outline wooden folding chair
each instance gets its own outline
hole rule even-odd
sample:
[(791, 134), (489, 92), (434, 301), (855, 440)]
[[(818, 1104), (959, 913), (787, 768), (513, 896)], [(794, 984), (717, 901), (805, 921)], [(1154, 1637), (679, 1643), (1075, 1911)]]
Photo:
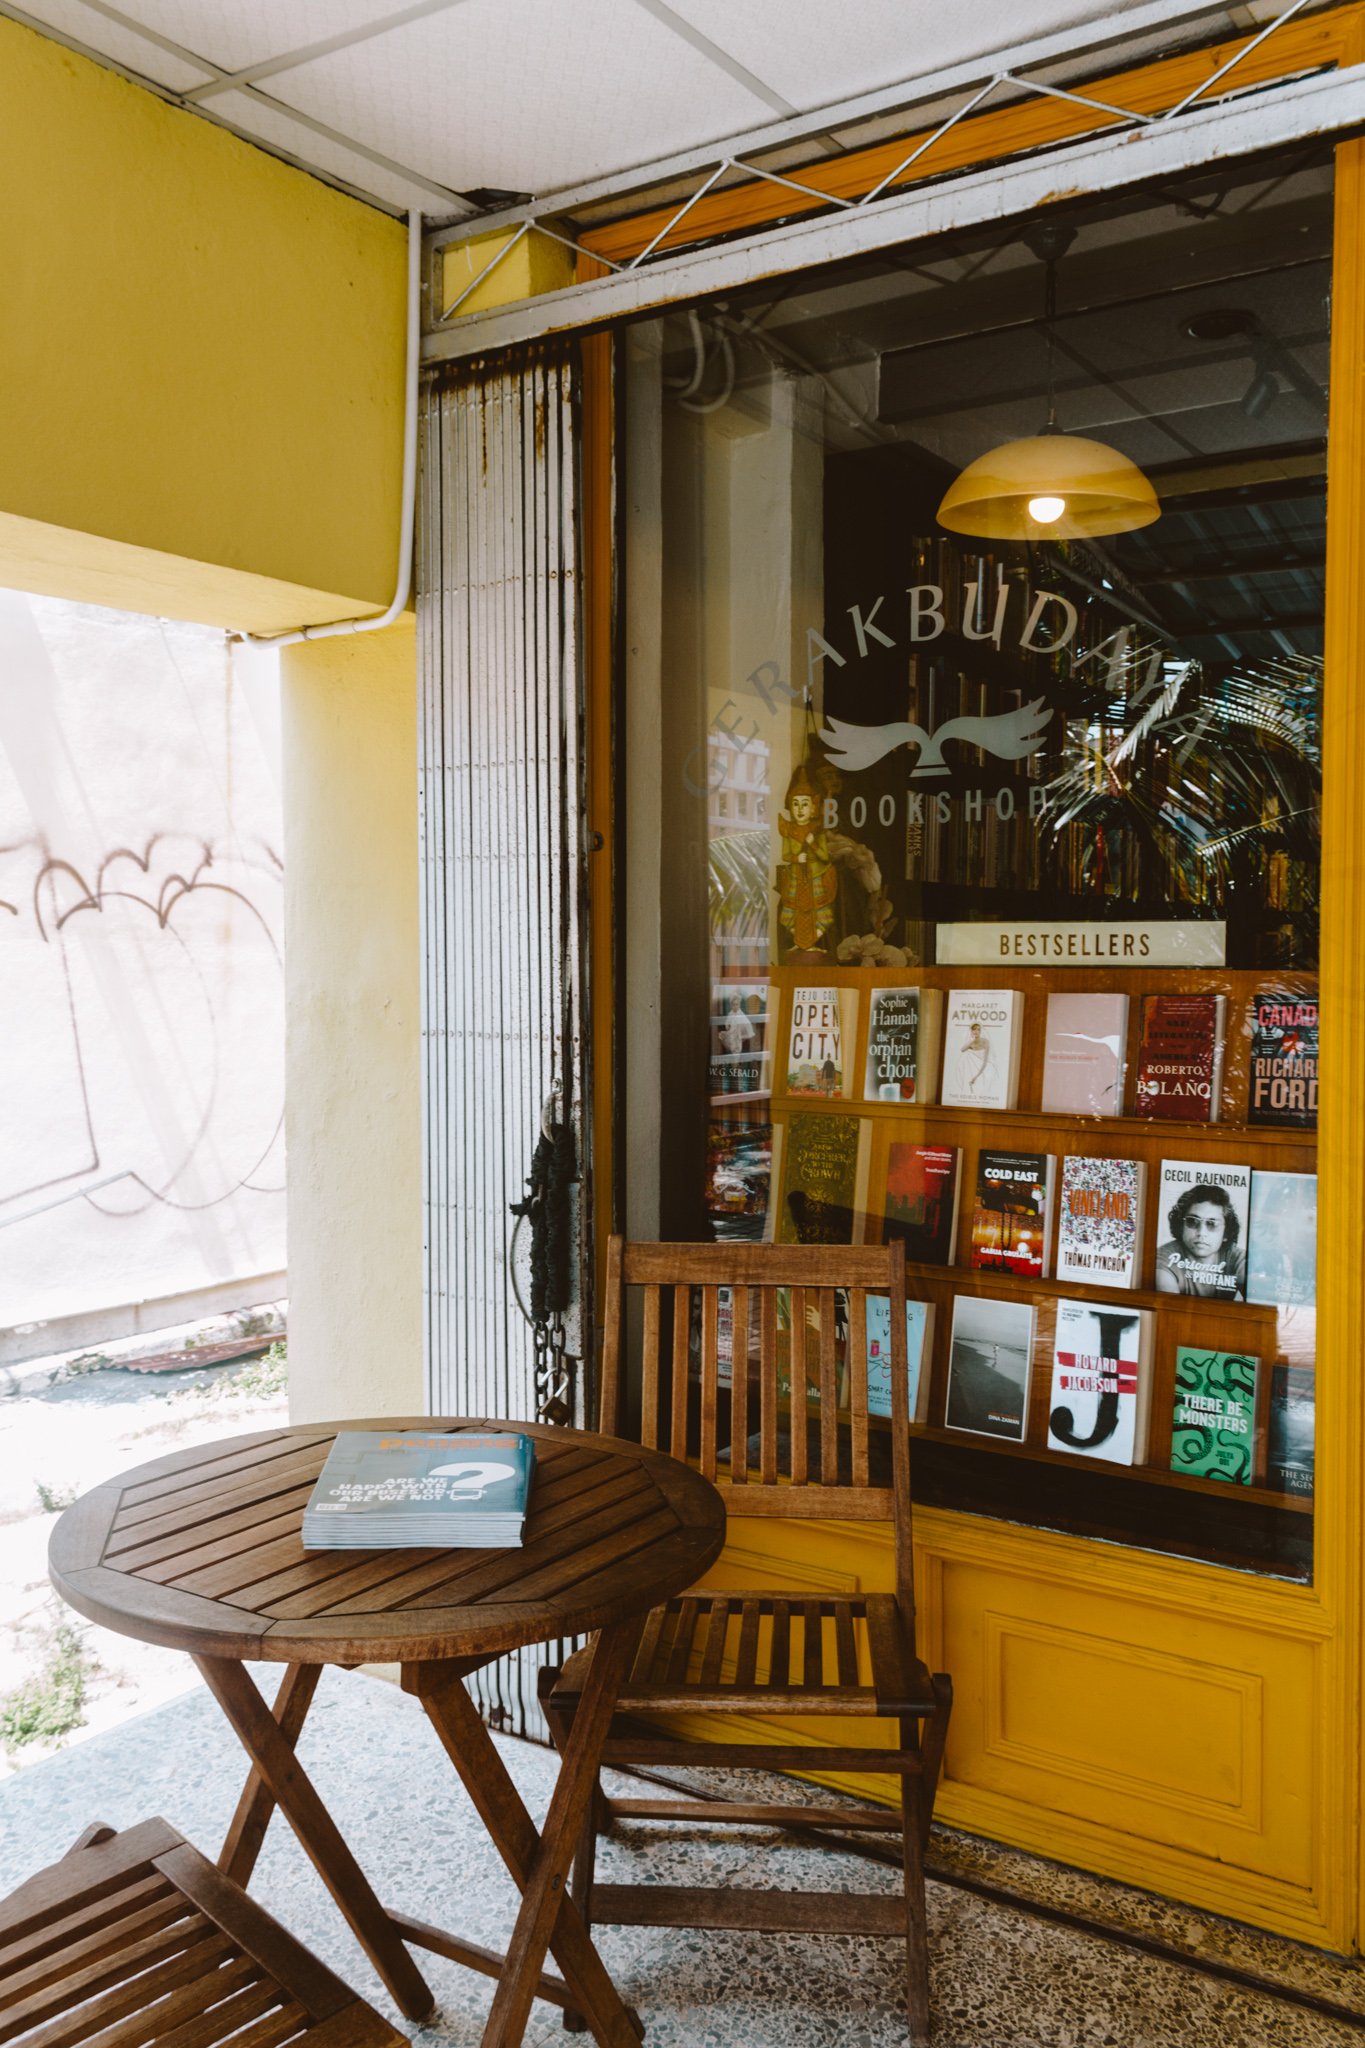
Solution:
[[(844, 1597), (781, 1591), (694, 1591), (651, 1613), (602, 1759), (607, 1765), (887, 1773), (900, 1781), (900, 1804), (885, 1814), (843, 1807), (598, 1797), (574, 1867), (574, 1896), (587, 1922), (876, 1935), (906, 1940), (910, 2038), (926, 2040), (929, 2020), (923, 1862), (951, 1706), (950, 1679), (929, 1672), (916, 1651), (912, 1567), (904, 1249), (626, 1243), (613, 1237), (608, 1252), (601, 1430), (617, 1435), (625, 1424), (624, 1346), (628, 1296), (640, 1294), (642, 1442), (695, 1462), (722, 1489), (729, 1517), (876, 1520), (893, 1530), (895, 1592)], [(895, 1830), (902, 1842), (903, 1896), (596, 1883), (596, 1829), (612, 1816), (790, 1827)], [(674, 1739), (638, 1725), (638, 1716), (660, 1714), (699, 1717), (829, 1716), (890, 1720), (896, 1733), (890, 1748)], [(892, 1413), (888, 1423), (868, 1419), (867, 1295), (889, 1295)], [(578, 1702), (587, 1658), (580, 1652), (560, 1672), (542, 1674), (542, 1699), (555, 1739), (562, 1742)], [(847, 1302), (841, 1385), (836, 1289)], [(722, 1320), (721, 1289), (732, 1290)]]
[(0, 1905), (0, 2041), (21, 2048), (277, 2048), (296, 2043), (312, 2048), (406, 2048), (406, 2040), (160, 1818), (118, 1833), (104, 1825), (90, 1828), (64, 1858), (33, 1876)]

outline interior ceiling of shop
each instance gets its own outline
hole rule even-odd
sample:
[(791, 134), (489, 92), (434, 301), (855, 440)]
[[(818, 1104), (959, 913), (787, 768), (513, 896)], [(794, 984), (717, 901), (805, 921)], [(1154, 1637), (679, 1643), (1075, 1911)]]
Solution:
[[(1080, 47), (1105, 23), (1117, 24), (1138, 0), (955, 0), (851, 0), (836, 13), (827, 0), (424, 0), (386, 8), (382, 0), (125, 0), (118, 8), (103, 0), (0, 0), (0, 12), (37, 27), (318, 173), (391, 209), (419, 208), (436, 223), (484, 209), (494, 192), (539, 197), (861, 93), (897, 85), (953, 63), (988, 58), (1021, 39), (1075, 28)], [(1283, 10), (1284, 0), (1251, 0), (1214, 9), (1196, 30), (1200, 41), (1255, 27)], [(1124, 51), (1126, 62), (1154, 53), (1170, 41), (1156, 33)], [(844, 138), (829, 134), (804, 156), (838, 150)]]

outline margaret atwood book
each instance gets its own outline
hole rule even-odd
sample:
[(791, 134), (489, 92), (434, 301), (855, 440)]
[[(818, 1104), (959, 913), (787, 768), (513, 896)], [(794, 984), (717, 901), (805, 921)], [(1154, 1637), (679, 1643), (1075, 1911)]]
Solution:
[(1148, 1119), (1193, 1123), (1218, 1121), (1223, 1059), (1226, 1001), (1220, 993), (1152, 994), (1143, 997), (1135, 1095), (1135, 1114)]
[(888, 1150), (883, 1233), (885, 1242), (903, 1241), (908, 1261), (948, 1266), (954, 1262), (959, 1200), (961, 1155), (958, 1147), (922, 1145), (907, 1141), (892, 1141)]
[(1011, 1110), (1016, 1106), (1025, 996), (1020, 991), (1008, 989), (954, 989), (947, 995), (943, 1076), (941, 1100), (945, 1105)]
[(1227, 1302), (1246, 1300), (1247, 1273), (1246, 1246), (1251, 1169), (1226, 1162), (1162, 1160), (1158, 1206), (1155, 1284), (1158, 1291)]
[(1056, 1159), (1054, 1155), (995, 1151), (982, 1148), (978, 1155), (969, 1262), (973, 1268), (1010, 1273), (1026, 1278), (1045, 1278), (1050, 1271), (1050, 1237)]
[(871, 995), (864, 1087), (865, 1099), (925, 1104), (935, 1102), (942, 1028), (943, 996), (940, 990), (911, 987), (874, 988)]
[(1255, 1410), (1259, 1361), (1252, 1356), (1181, 1345), (1176, 1350), (1171, 1459), (1172, 1471), (1244, 1485), (1252, 1481), (1255, 1438)]
[(834, 1098), (851, 1095), (851, 1071), (857, 1028), (858, 993), (856, 989), (797, 985), (792, 990), (786, 1087), (789, 1094)]
[(1310, 1128), (1316, 1126), (1318, 1103), (1318, 1002), (1272, 989), (1258, 992), (1252, 1009), (1248, 1121), (1254, 1124), (1286, 1125)]
[(1152, 1313), (1132, 1305), (1062, 1299), (1058, 1301), (1049, 1398), (1048, 1448), (1131, 1466), (1145, 1457), (1149, 1400)]
[(340, 1431), (301, 1517), (304, 1549), (512, 1547), (521, 1543), (534, 1465), (534, 1441), (521, 1433), (476, 1431), (433, 1432), (395, 1431)]
[(1137, 1286), (1147, 1167), (1141, 1161), (1069, 1154), (1063, 1161), (1059, 1202), (1059, 1219), (1055, 1276), (1059, 1281), (1131, 1288)]
[(1125, 993), (1053, 992), (1048, 999), (1042, 1094), (1042, 1112), (1117, 1117), (1123, 1114), (1124, 1087), (1129, 998)]
[(949, 1428), (1023, 1442), (1026, 1435), (1035, 1311), (1031, 1303), (977, 1296), (958, 1296), (954, 1303), (945, 1422)]
[(780, 1243), (846, 1244), (863, 1242), (869, 1124), (853, 1114), (797, 1112), (774, 1131), (775, 1181), (780, 1194), (773, 1222), (773, 1238)]

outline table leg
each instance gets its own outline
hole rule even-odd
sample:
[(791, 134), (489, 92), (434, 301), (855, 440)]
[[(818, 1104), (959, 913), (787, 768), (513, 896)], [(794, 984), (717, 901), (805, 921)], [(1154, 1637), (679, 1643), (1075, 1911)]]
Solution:
[(554, 1952), (574, 2001), (601, 2048), (637, 2048), (642, 2031), (617, 1994), (565, 1886), (583, 1818), (595, 1787), (599, 1759), (619, 1692), (637, 1649), (641, 1618), (611, 1625), (601, 1632), (567, 1743), (543, 1833), (537, 1831), (498, 1752), (462, 1684), (438, 1663), (405, 1667), (404, 1684), (417, 1692), (489, 1833), (523, 1895), (506, 1962), (482, 2040), (482, 2048), (515, 2048), (522, 2040), (547, 1946)]
[(403, 2014), (414, 2020), (426, 2017), (435, 2005), (434, 1997), (307, 1775), (299, 1764), (284, 1733), (241, 1663), (237, 1659), (199, 1656), (193, 1659), (239, 1738), (259, 1777), (285, 1816)]
[[(240, 1887), (246, 1889), (259, 1856), (276, 1802), (258, 1767), (252, 1767), (218, 1859), (219, 1870)], [(288, 1665), (270, 1711), (291, 1751), (295, 1749), (320, 1677), (321, 1665)]]

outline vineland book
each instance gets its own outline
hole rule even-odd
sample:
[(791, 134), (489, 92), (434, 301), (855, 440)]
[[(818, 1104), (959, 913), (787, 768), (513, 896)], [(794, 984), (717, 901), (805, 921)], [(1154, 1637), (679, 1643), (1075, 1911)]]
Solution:
[[(869, 1416), (892, 1417), (890, 1303), (887, 1296), (868, 1295), (865, 1302)], [(908, 1410), (911, 1420), (923, 1422), (927, 1410), (930, 1375), (926, 1368), (931, 1353), (934, 1323), (934, 1305), (908, 1299), (906, 1306), (908, 1385)]]
[(1153, 994), (1142, 998), (1141, 1033), (1136, 1080), (1135, 1113), (1143, 1118), (1181, 1122), (1216, 1122), (1219, 1115), (1226, 1007), (1225, 997), (1209, 993), (1177, 994)]
[(935, 1100), (944, 1001), (940, 990), (912, 987), (874, 988), (871, 999), (864, 1087), (865, 1099), (930, 1104)]
[(1061, 1281), (1130, 1288), (1137, 1286), (1146, 1179), (1146, 1165), (1140, 1161), (1069, 1154), (1063, 1162), (1059, 1208), (1056, 1278)]
[(1056, 1161), (1053, 1155), (1002, 1152), (983, 1148), (979, 1153), (972, 1227), (970, 1262), (973, 1268), (1011, 1273), (1026, 1278), (1045, 1278), (1050, 1270), (1050, 1234)]
[(535, 1459), (533, 1439), (519, 1433), (464, 1431), (428, 1434), (402, 1431), (342, 1431), (337, 1435), (302, 1517), (304, 1549), (513, 1547), (521, 1543)]
[(1253, 1006), (1248, 1121), (1254, 1124), (1289, 1125), (1310, 1128), (1316, 1126), (1318, 1103), (1318, 1003), (1280, 991), (1260, 991)]
[(1251, 1169), (1226, 1162), (1162, 1161), (1154, 1280), (1158, 1291), (1227, 1302), (1246, 1300), (1247, 1276), (1246, 1248)]
[(954, 1303), (945, 1422), (949, 1428), (1023, 1443), (1026, 1436), (1035, 1310), (1031, 1303), (977, 1296), (958, 1296)]
[(945, 1105), (1001, 1109), (1016, 1107), (1025, 996), (1020, 991), (1007, 989), (951, 990), (947, 1000), (942, 1100)]
[(848, 1097), (852, 1093), (851, 1071), (857, 1027), (858, 995), (857, 989), (797, 986), (792, 989), (788, 1060), (787, 1093), (832, 1098)]
[(1053, 993), (1048, 998), (1042, 1093), (1042, 1112), (1117, 1117), (1123, 1113), (1129, 997), (1122, 993)]
[(1317, 1175), (1267, 1171), (1257, 1169), (1252, 1176), (1246, 1298), (1252, 1302), (1280, 1306), (1312, 1307), (1316, 1303)]
[(1251, 1483), (1253, 1472), (1255, 1409), (1259, 1361), (1253, 1356), (1179, 1345), (1176, 1355), (1171, 1460), (1172, 1471), (1246, 1485)]
[(1142, 1462), (1145, 1455), (1150, 1387), (1151, 1312), (1125, 1305), (1062, 1299), (1058, 1301), (1049, 1404), (1047, 1447), (1128, 1466)]

